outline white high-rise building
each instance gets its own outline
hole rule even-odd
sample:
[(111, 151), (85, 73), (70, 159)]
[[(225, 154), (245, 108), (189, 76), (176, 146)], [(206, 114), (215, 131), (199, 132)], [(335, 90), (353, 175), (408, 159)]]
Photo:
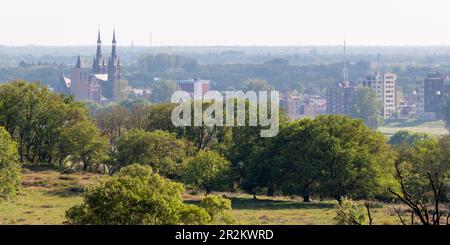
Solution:
[(383, 108), (382, 112), (383, 118), (392, 118), (396, 110), (396, 90), (397, 76), (395, 73), (387, 72), (376, 72), (366, 77), (366, 80), (360, 82), (361, 86), (372, 88), (377, 94), (378, 98), (382, 103)]

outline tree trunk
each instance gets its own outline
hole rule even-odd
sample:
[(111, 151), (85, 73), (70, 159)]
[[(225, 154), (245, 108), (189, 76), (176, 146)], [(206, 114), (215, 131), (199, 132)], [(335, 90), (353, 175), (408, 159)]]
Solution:
[(267, 195), (271, 197), (274, 196), (274, 189), (273, 185), (270, 185), (267, 190)]
[(303, 198), (303, 202), (310, 202), (310, 194), (306, 192), (305, 194), (304, 192)]

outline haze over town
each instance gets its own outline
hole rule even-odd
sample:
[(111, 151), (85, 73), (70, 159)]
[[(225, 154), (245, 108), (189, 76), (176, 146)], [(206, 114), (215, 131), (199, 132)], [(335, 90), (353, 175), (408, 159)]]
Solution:
[(341, 44), (345, 38), (349, 45), (433, 45), (450, 44), (449, 16), (450, 2), (445, 0), (430, 0), (425, 2), (416, 0), (369, 0), (365, 1), (353, 0), (318, 0), (314, 1), (294, 0), (250, 0), (242, 1), (236, 0), (222, 1), (192, 0), (142, 1), (138, 0), (120, 1), (103, 0), (93, 1), (86, 0), (66, 1), (43, 0), (39, 1), (24, 0), (2, 2), (0, 13), (0, 45), (56, 45), (60, 46), (71, 45), (89, 45), (98, 28), (105, 30), (116, 28), (121, 37), (120, 45), (129, 45), (132, 41), (136, 45), (168, 46), (179, 45), (331, 45)]

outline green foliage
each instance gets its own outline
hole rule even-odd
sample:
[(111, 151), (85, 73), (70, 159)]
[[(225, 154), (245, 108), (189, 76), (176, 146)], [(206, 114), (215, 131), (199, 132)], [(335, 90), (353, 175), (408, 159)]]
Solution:
[(111, 145), (114, 145), (118, 139), (127, 128), (127, 125), (129, 125), (130, 117), (130, 112), (125, 108), (121, 106), (113, 105), (98, 111), (96, 117), (96, 122), (98, 127), (101, 131), (102, 135), (108, 138)]
[(336, 215), (333, 220), (336, 225), (361, 225), (366, 220), (366, 216), (362, 207), (357, 205), (353, 203), (351, 199), (345, 197), (343, 198), (342, 198), (341, 202), (335, 202), (335, 207)]
[(150, 97), (150, 101), (154, 103), (169, 102), (173, 93), (179, 89), (177, 85), (174, 81), (168, 80), (159, 80), (154, 82), (151, 86), (151, 90), (152, 90)]
[(144, 224), (159, 225), (186, 224), (206, 224), (211, 219), (209, 215), (205, 210), (193, 205), (184, 204), (181, 195), (184, 190), (182, 185), (171, 181), (153, 173), (149, 166), (133, 165), (121, 170), (116, 176), (110, 177), (106, 177), (93, 186), (88, 187), (84, 195), (84, 202), (80, 205), (75, 206), (68, 210), (66, 214), (68, 224), (116, 225)]
[(195, 186), (205, 189), (207, 195), (208, 194), (223, 181), (229, 168), (229, 161), (227, 160), (221, 155), (213, 151), (207, 151), (201, 150), (193, 157), (191, 157), (186, 160), (186, 166), (184, 172), (184, 178), (186, 182)]
[(444, 117), (444, 122), (445, 120), (447, 128), (450, 132), (450, 93), (445, 96), (444, 101), (442, 108), (442, 113)]
[(416, 133), (404, 130), (401, 130), (397, 132), (389, 139), (389, 144), (394, 145), (412, 145), (421, 140), (431, 139), (430, 135), (423, 133)]
[[(84, 121), (75, 124), (62, 130), (61, 139), (62, 137), (61, 144), (62, 148), (61, 150), (69, 154), (70, 158), (73, 163), (83, 163), (83, 171), (87, 171), (89, 167), (92, 170), (98, 170), (99, 164), (102, 164), (108, 157), (108, 142), (106, 138), (101, 136), (97, 127), (92, 123), (88, 121)], [(94, 169), (94, 164), (96, 164)]]
[(311, 138), (316, 149), (321, 153), (312, 159), (321, 162), (319, 166), (323, 166), (320, 185), (321, 192), (337, 199), (343, 196), (347, 196), (355, 198), (362, 198), (375, 197), (381, 195), (385, 196), (387, 187), (393, 182), (393, 168), (394, 154), (388, 145), (386, 137), (380, 133), (373, 131), (365, 126), (360, 120), (339, 116), (320, 116), (314, 120), (315, 127), (319, 133)]
[(374, 129), (380, 126), (383, 122), (383, 118), (381, 114), (382, 106), (381, 101), (377, 97), (376, 92), (371, 88), (358, 88), (354, 94), (352, 106), (351, 111), (351, 116), (355, 118), (359, 118), (363, 119), (367, 126)]
[(24, 163), (39, 164), (43, 163), (48, 164), (63, 164), (68, 155), (65, 151), (69, 148), (61, 147), (62, 132), (66, 129), (78, 123), (89, 121), (88, 114), (83, 103), (75, 102), (72, 97), (67, 97), (53, 93), (46, 87), (37, 83), (29, 83), (25, 81), (14, 81), (0, 85), (0, 126), (4, 126), (11, 136), (18, 144), (19, 161)]
[(202, 199), (201, 204), (200, 202), (200, 207), (207, 211), (207, 212), (211, 218), (211, 221), (215, 221), (223, 224), (224, 223), (229, 224), (234, 222), (230, 215), (229, 215), (225, 212), (232, 209), (231, 202), (231, 200), (224, 198), (212, 195), (209, 195)]
[(251, 79), (246, 81), (245, 82), (245, 91), (253, 91), (257, 92), (262, 91), (270, 91), (274, 90), (274, 87), (264, 80), (255, 79)]
[(117, 148), (116, 163), (115, 170), (125, 166), (136, 163), (147, 165), (152, 167), (154, 171), (166, 177), (175, 178), (179, 176), (182, 166), (182, 161), (187, 155), (189, 147), (188, 143), (177, 138), (175, 134), (159, 130), (149, 132), (135, 129), (124, 134), (118, 141), (116, 147)]
[(231, 201), (228, 199), (212, 195), (210, 195), (202, 199), (200, 206), (204, 208), (213, 219), (218, 215), (219, 215), (223, 214), (225, 210), (231, 210)]
[(261, 189), (267, 188), (269, 195), (278, 190), (285, 194), (295, 194), (302, 195), (307, 202), (312, 194), (328, 197), (332, 197), (338, 200), (343, 196), (355, 198), (387, 197), (387, 187), (394, 183), (393, 174), (393, 163), (395, 155), (389, 147), (384, 136), (366, 127), (361, 120), (348, 117), (327, 115), (320, 116), (313, 120), (308, 119), (295, 121), (282, 126), (279, 135), (257, 150), (255, 158), (251, 164), (244, 181), (245, 185)]
[(20, 188), (21, 184), (19, 173), (19, 166), (17, 160), (18, 155), (17, 150), (17, 146), (15, 142), (11, 138), (7, 131), (2, 127), (0, 127), (0, 199), (7, 198), (15, 195)]
[(403, 182), (405, 191), (403, 195), (407, 194), (414, 203), (426, 203), (434, 201), (434, 195), (430, 181), (432, 181), (436, 188), (441, 185), (443, 187), (439, 196), (440, 200), (449, 201), (450, 167), (450, 136), (448, 135), (438, 139), (431, 139), (421, 140), (410, 146), (405, 145), (398, 148), (398, 157), (396, 162), (398, 170), (397, 175), (398, 180)]

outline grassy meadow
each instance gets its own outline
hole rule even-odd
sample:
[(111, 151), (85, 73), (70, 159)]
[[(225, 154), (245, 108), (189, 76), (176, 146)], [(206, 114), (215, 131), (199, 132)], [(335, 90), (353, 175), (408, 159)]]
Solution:
[(445, 126), (445, 122), (441, 120), (439, 121), (435, 121), (413, 120), (391, 120), (386, 122), (386, 124), (378, 128), (379, 131), (387, 135), (392, 135), (401, 130), (411, 131), (417, 133), (425, 133), (437, 136), (441, 136), (449, 133)]
[[(25, 170), (22, 176), (23, 188), (20, 194), (14, 198), (0, 202), (0, 224), (63, 224), (65, 220), (65, 211), (72, 206), (81, 203), (83, 188), (101, 178), (101, 175), (89, 174), (61, 174), (55, 171), (33, 171)], [(300, 198), (276, 197), (268, 197), (260, 196), (255, 200), (251, 195), (235, 193), (213, 193), (231, 198), (233, 209), (230, 213), (239, 224), (272, 225), (312, 225), (333, 224), (333, 218), (335, 214), (333, 207), (333, 201), (327, 200), (321, 201), (315, 200), (309, 203), (303, 203)], [(389, 204), (375, 203), (372, 209), (372, 214), (374, 218), (374, 224), (399, 224), (397, 215)], [(186, 202), (195, 203), (205, 196), (201, 193), (193, 191), (187, 191), (183, 196)]]

